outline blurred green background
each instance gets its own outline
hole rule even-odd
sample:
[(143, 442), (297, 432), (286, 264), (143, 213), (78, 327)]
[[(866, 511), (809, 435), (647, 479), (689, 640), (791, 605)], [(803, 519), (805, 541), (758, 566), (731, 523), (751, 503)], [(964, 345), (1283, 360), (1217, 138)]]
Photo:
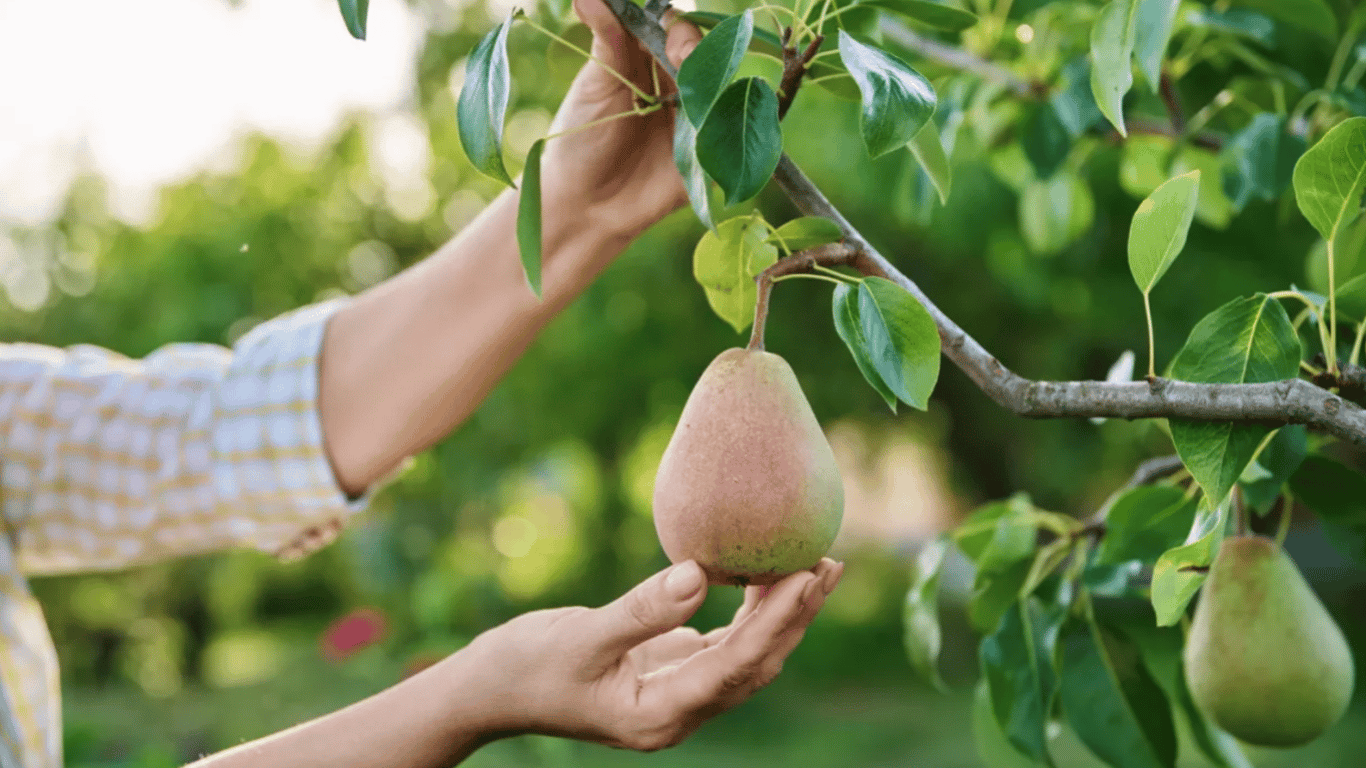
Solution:
[[(690, 254), (702, 226), (685, 210), (653, 227), (555, 321), (467, 424), (415, 462), (335, 544), (298, 563), (282, 564), (255, 552), (225, 553), (118, 573), (36, 579), (62, 662), (70, 766), (170, 766), (321, 714), (376, 691), (516, 614), (536, 608), (606, 602), (664, 565), (648, 509), (655, 466), (693, 382), (714, 355), (744, 341), (713, 315), (691, 277)], [(945, 675), (957, 693), (941, 696), (913, 678), (901, 647), (900, 609), (913, 550), (977, 503), (1024, 489), (1043, 507), (1087, 515), (1147, 456), (1171, 452), (1163, 432), (1145, 423), (1020, 420), (991, 403), (956, 369), (946, 367), (929, 411), (892, 414), (865, 383), (832, 329), (827, 285), (793, 280), (776, 290), (767, 346), (790, 361), (838, 451), (851, 498), (837, 554), (850, 564), (844, 581), (776, 684), (671, 751), (645, 756), (546, 738), (518, 738), (486, 747), (468, 763), (477, 766), (976, 766), (969, 714), (976, 648), (955, 601), (969, 582), (964, 574), (946, 576)], [(152, 221), (133, 226), (112, 215), (100, 177), (79, 178), (54, 225), (10, 228), (7, 237), (39, 261), (56, 288), (40, 303), (0, 300), (0, 328), (6, 338), (58, 345), (93, 342), (135, 357), (173, 340), (231, 343), (254, 323), (315, 300), (362, 290), (425, 256), (474, 216), (500, 190), (470, 169), (456, 135), (454, 106), (463, 58), (502, 11), (446, 5), (420, 51), (412, 115), (431, 156), (425, 193), (391, 189), (375, 156), (375, 121), (359, 114), (319, 152), (303, 156), (263, 135), (244, 137), (239, 164), (167, 187)], [(1141, 153), (1109, 136), (1092, 137), (1073, 164), (1094, 200), (1093, 221), (1057, 253), (1035, 254), (1021, 235), (1008, 125), (1019, 113), (1004, 102), (969, 113), (954, 150), (955, 189), (946, 207), (932, 201), (909, 153), (869, 161), (857, 137), (856, 106), (809, 87), (784, 123), (786, 148), (855, 224), (950, 315), (1018, 373), (1040, 379), (1102, 378), (1120, 352), (1144, 347), (1143, 310), (1123, 256), (1130, 217), (1143, 193)], [(1196, 224), (1183, 257), (1153, 296), (1159, 361), (1171, 356), (1195, 320), (1233, 296), (1302, 283), (1314, 234), (1289, 204), (1253, 201), (1222, 230)], [(545, 128), (580, 61), (566, 50), (519, 26), (510, 43), (516, 88), (507, 136), (511, 170)], [(1290, 546), (1363, 649), (1361, 580), (1304, 528)], [(1359, 766), (1366, 751), (1366, 714), (1356, 710), (1326, 738), (1300, 751), (1254, 753), (1258, 766)], [(340, 659), (323, 652), (330, 625), (362, 609), (379, 640)], [(740, 599), (737, 591), (716, 588), (696, 623), (703, 628), (722, 624)], [(1192, 70), (1190, 92), (1209, 95), (1231, 72), (1209, 63)], [(1308, 44), (1284, 47), (1305, 71), (1322, 72), (1329, 53)], [(772, 188), (755, 202), (774, 224), (796, 213)], [(1092, 766), (1077, 743), (1063, 736), (1059, 764)], [(1218, 132), (1247, 119), (1233, 111), (1210, 124)], [(946, 72), (923, 66), (945, 93)], [(1007, 125), (1004, 143), (984, 123)], [(1020, 3), (1020, 20), (1040, 3)]]

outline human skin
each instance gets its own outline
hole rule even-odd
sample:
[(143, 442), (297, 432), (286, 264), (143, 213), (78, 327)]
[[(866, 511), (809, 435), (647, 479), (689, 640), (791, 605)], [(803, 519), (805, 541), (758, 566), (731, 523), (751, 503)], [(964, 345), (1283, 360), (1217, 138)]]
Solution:
[[(673, 565), (602, 608), (573, 607), (531, 612), (486, 632), (465, 648), (422, 672), (347, 708), (201, 760), (193, 768), (443, 768), (458, 762), (489, 741), (526, 732), (554, 735), (649, 751), (676, 744), (712, 716), (738, 704), (774, 679), (842, 575), (844, 565), (826, 559), (809, 571), (794, 573), (771, 587), (751, 587), (731, 624), (704, 634), (682, 626), (702, 604), (707, 592), (703, 570), (693, 561)], [(354, 298), (333, 317), (326, 330), (320, 364), (320, 409), (326, 450), (343, 490), (356, 495), (393, 470), (403, 459), (431, 445), (465, 420), (551, 318), (578, 294), (643, 230), (687, 201), (672, 159), (672, 107), (648, 115), (625, 118), (548, 142), (543, 161), (543, 299), (533, 296), (521, 271), (515, 236), (517, 190), (506, 190), (464, 230), (425, 261)], [(575, 0), (575, 10), (593, 32), (592, 54), (649, 92), (653, 60), (626, 35), (600, 0)], [(552, 125), (552, 133), (632, 108), (633, 93), (592, 61), (577, 76)], [(694, 26), (677, 22), (671, 28), (666, 51), (677, 65), (700, 38)]]
[(459, 762), (481, 746), (498, 738), (530, 733), (562, 736), (648, 752), (679, 743), (709, 718), (742, 702), (773, 680), (842, 575), (843, 565), (825, 558), (814, 570), (795, 573), (771, 587), (750, 587), (731, 624), (704, 634), (681, 625), (700, 607), (707, 593), (703, 570), (690, 560), (653, 576), (611, 604), (597, 609), (574, 607), (530, 612), (479, 636), (469, 646), (416, 675), (350, 707), (196, 762), (190, 768), (336, 768), (444, 768)]
[[(543, 157), (543, 297), (537, 300), (523, 276), (515, 233), (518, 191), (508, 188), (462, 231), (425, 261), (355, 297), (328, 322), (321, 358), (319, 406), (327, 451), (342, 489), (355, 495), (393, 470), (402, 460), (434, 444), (469, 416), (555, 314), (579, 294), (641, 231), (686, 203), (686, 194), (672, 158), (672, 106), (645, 116), (630, 116), (549, 141)], [(551, 126), (551, 134), (633, 108), (633, 92), (591, 60), (579, 71)], [(624, 32), (601, 0), (575, 0), (575, 10), (593, 32), (592, 54), (650, 93), (654, 61)], [(700, 40), (695, 26), (676, 22), (671, 27), (666, 50), (676, 63)]]

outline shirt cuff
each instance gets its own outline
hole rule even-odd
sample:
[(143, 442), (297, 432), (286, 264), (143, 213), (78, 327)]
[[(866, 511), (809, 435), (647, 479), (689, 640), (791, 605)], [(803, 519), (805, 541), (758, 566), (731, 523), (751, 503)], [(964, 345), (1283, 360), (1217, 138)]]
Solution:
[[(379, 482), (356, 498), (349, 498), (341, 488), (325, 449), (318, 402), (321, 350), (326, 325), (347, 300), (336, 299), (292, 311), (256, 327), (234, 346), (234, 354), (222, 392), (220, 427), (214, 436), (215, 448), (223, 454), (217, 464), (225, 469), (221, 480), (242, 494), (243, 502), (255, 508), (256, 530), (248, 537), (255, 547), (284, 559), (300, 558), (334, 541), (350, 517), (368, 507)], [(259, 452), (259, 461), (239, 459)]]

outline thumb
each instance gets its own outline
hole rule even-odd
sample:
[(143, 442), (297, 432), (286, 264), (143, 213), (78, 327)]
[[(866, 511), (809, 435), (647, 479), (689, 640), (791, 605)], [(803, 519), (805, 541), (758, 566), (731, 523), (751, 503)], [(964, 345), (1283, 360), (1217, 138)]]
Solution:
[(593, 33), (593, 54), (599, 58), (613, 63), (625, 52), (626, 32), (603, 0), (573, 0), (572, 5), (577, 16)]
[(643, 642), (680, 626), (695, 613), (705, 599), (706, 591), (706, 577), (700, 566), (691, 559), (654, 575), (611, 603), (595, 611), (598, 621), (597, 631), (603, 653), (607, 654), (609, 663), (613, 663), (623, 654)]

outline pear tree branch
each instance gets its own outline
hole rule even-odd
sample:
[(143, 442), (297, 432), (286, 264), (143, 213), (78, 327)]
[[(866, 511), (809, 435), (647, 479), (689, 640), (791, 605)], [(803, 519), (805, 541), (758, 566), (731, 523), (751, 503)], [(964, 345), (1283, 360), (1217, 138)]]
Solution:
[[(1263, 423), (1269, 425), (1303, 423), (1355, 444), (1366, 445), (1366, 409), (1302, 378), (1258, 384), (1201, 384), (1155, 377), (1136, 382), (1071, 381), (1035, 381), (1014, 373), (934, 304), (915, 282), (900, 271), (863, 237), (785, 153), (778, 163), (774, 179), (803, 214), (833, 220), (845, 235), (841, 246), (815, 249), (783, 259), (771, 269), (770, 280), (783, 270), (810, 271), (816, 266), (849, 266), (865, 275), (882, 277), (895, 283), (919, 300), (936, 323), (943, 353), (994, 402), (1020, 416), (1030, 418), (1169, 418)], [(628, 0), (604, 0), (629, 32), (640, 40), (670, 76), (677, 74), (664, 52), (664, 33), (657, 20)]]

